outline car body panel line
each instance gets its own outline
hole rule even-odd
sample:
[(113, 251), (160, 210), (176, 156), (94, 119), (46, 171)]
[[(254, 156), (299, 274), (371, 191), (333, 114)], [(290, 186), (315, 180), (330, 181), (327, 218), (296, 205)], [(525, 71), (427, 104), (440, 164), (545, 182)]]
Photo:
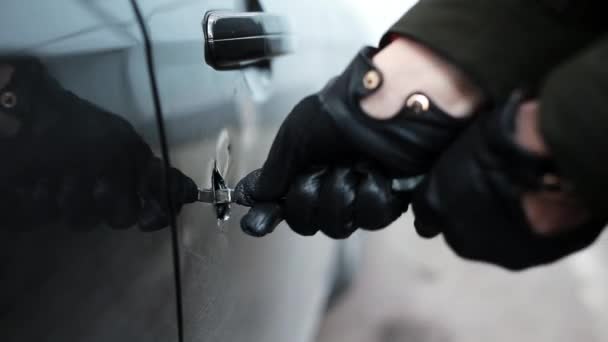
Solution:
[(175, 292), (176, 298), (176, 309), (178, 337), (179, 342), (184, 342), (183, 321), (181, 274), (179, 237), (174, 206), (171, 202), (171, 198), (168, 186), (170, 184), (167, 170), (170, 168), (170, 162), (167, 141), (163, 121), (162, 109), (157, 79), (155, 71), (154, 60), (150, 35), (144, 18), (136, 0), (129, 0), (132, 6), (138, 22), (144, 41), (144, 47), (150, 80), (150, 84), (154, 106), (154, 110), (158, 126), (160, 142), (164, 165), (164, 174), (163, 180), (165, 184), (166, 198), (168, 202), (170, 210), (170, 225), (172, 241), (172, 249), (174, 273)]

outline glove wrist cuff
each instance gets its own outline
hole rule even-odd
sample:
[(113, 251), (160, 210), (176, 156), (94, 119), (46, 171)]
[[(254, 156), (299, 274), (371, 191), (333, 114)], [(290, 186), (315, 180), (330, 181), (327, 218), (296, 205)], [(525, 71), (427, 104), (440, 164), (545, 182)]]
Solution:
[(382, 86), (383, 80), (382, 72), (372, 63), (372, 56), (378, 51), (373, 48), (364, 48), (357, 55), (343, 74), (333, 79), (318, 95), (322, 108), (333, 120), (337, 127), (358, 150), (368, 158), (380, 163), (395, 176), (403, 177), (420, 175), (428, 171), (438, 156), (453, 140), (469, 121), (468, 119), (454, 118), (440, 109), (423, 93), (417, 92), (410, 95), (405, 102), (401, 111), (394, 117), (384, 120), (374, 119), (362, 111), (360, 104), (361, 100), (377, 91)]

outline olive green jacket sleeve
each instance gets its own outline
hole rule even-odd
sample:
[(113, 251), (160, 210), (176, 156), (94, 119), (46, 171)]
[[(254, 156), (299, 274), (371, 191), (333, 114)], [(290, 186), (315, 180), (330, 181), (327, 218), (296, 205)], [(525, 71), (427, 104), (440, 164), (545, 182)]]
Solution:
[(541, 133), (555, 158), (561, 173), (575, 185), (576, 189), (596, 211), (604, 214), (608, 213), (608, 42), (608, 34), (606, 37), (562, 65), (549, 75), (540, 93), (541, 115)]
[(588, 204), (602, 213), (608, 212), (608, 200), (603, 199), (608, 193), (608, 36), (603, 38), (608, 31), (608, 24), (605, 18), (607, 5), (601, 0), (421, 0), (392, 27), (381, 44), (386, 44), (391, 34), (398, 34), (420, 42), (448, 60), (470, 77), (485, 93), (490, 103), (502, 103), (515, 88), (541, 86), (541, 127), (542, 133), (559, 166), (561, 173), (572, 182)]
[[(587, 13), (581, 4), (588, 4), (593, 0), (580, 0), (574, 1), (560, 0), (421, 0), (390, 29), (389, 33), (406, 36), (423, 44), (453, 63), (472, 79), (486, 94), (489, 101), (501, 103), (513, 89), (525, 86), (534, 86), (556, 65), (587, 44), (598, 35), (593, 20), (581, 17), (578, 13)], [(381, 43), (386, 44), (387, 38)]]

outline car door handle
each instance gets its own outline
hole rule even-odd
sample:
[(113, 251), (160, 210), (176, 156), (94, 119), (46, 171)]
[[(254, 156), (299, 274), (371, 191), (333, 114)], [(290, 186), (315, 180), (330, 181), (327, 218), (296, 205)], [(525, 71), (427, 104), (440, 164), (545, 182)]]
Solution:
[(286, 54), (292, 51), (292, 39), (285, 19), (280, 16), (261, 12), (248, 12), (210, 11), (205, 16), (203, 23), (206, 44), (205, 57), (207, 64), (218, 70), (232, 70), (242, 68)]

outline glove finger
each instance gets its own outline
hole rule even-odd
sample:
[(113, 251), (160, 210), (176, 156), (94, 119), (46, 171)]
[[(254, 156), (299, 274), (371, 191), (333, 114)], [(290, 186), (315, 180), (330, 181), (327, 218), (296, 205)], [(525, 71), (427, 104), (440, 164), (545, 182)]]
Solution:
[(235, 199), (236, 203), (240, 205), (250, 207), (254, 206), (256, 201), (254, 200), (256, 185), (257, 187), (258, 180), (262, 172), (262, 169), (258, 169), (253, 171), (239, 181), (236, 186), (234, 191)]
[(241, 220), (241, 229), (247, 234), (256, 237), (262, 237), (271, 233), (282, 220), (283, 218), (283, 210), (280, 204), (272, 202), (268, 202), (264, 203), (256, 203)]
[(140, 210), (140, 202), (134, 187), (127, 182), (121, 181), (113, 181), (107, 178), (102, 178), (95, 183), (94, 194), (94, 199), (100, 215), (103, 221), (111, 227), (117, 229), (126, 229), (134, 225), (137, 221), (137, 217)]
[(313, 171), (298, 177), (290, 189), (286, 197), (284, 206), (285, 220), (293, 231), (304, 236), (311, 236), (317, 233), (319, 229), (314, 220), (315, 214), (318, 209), (319, 203), (318, 203), (323, 176), (328, 172), (325, 168), (321, 170)]
[[(164, 164), (160, 158), (154, 157), (149, 161), (139, 177), (138, 192), (142, 198), (154, 198), (166, 210), (167, 205), (165, 200), (166, 194), (165, 182), (163, 170)], [(195, 182), (178, 169), (171, 167), (167, 172), (169, 196), (177, 214), (184, 204), (197, 202), (198, 188)]]
[(147, 232), (156, 231), (164, 228), (169, 225), (169, 217), (166, 211), (162, 209), (161, 205), (158, 201), (154, 199), (150, 198), (143, 200), (142, 206), (137, 219), (138, 226), (141, 231)]
[(434, 209), (432, 204), (439, 200), (432, 195), (438, 193), (431, 188), (434, 186), (434, 177), (428, 177), (414, 190), (412, 202), (412, 208), (415, 217), (414, 226), (418, 235), (424, 238), (432, 239), (441, 233), (443, 224), (440, 219), (441, 215), (438, 211)]
[(354, 214), (354, 205), (358, 180), (356, 174), (349, 168), (336, 168), (323, 177), (318, 204), (318, 209), (313, 222), (328, 236), (335, 239), (344, 239), (350, 236), (358, 228), (353, 224)]
[(277, 201), (284, 198), (296, 177), (312, 165), (322, 165), (335, 161), (336, 156), (343, 158), (348, 157), (341, 148), (344, 144), (343, 139), (339, 136), (331, 117), (324, 112), (317, 96), (309, 96), (301, 101), (292, 111), (283, 123), (276, 136), (255, 188), (254, 199), (263, 202)]
[(354, 204), (355, 219), (354, 222), (356, 226), (368, 230), (376, 230), (384, 228), (397, 219), (407, 210), (410, 194), (406, 192), (401, 192), (397, 193), (392, 190), (392, 179), (385, 176), (379, 171), (371, 169), (366, 169), (363, 174), (363, 178), (358, 187), (356, 200)]
[(430, 239), (434, 238), (440, 234), (441, 234), (441, 228), (438, 227), (431, 224), (426, 223), (422, 221), (416, 217), (414, 221), (414, 226), (416, 231), (419, 236), (423, 238)]
[(602, 218), (593, 220), (582, 226), (563, 235), (554, 237), (552, 239), (553, 250), (547, 254), (546, 262), (550, 262), (585, 248), (595, 242), (602, 232), (605, 226), (606, 219)]

